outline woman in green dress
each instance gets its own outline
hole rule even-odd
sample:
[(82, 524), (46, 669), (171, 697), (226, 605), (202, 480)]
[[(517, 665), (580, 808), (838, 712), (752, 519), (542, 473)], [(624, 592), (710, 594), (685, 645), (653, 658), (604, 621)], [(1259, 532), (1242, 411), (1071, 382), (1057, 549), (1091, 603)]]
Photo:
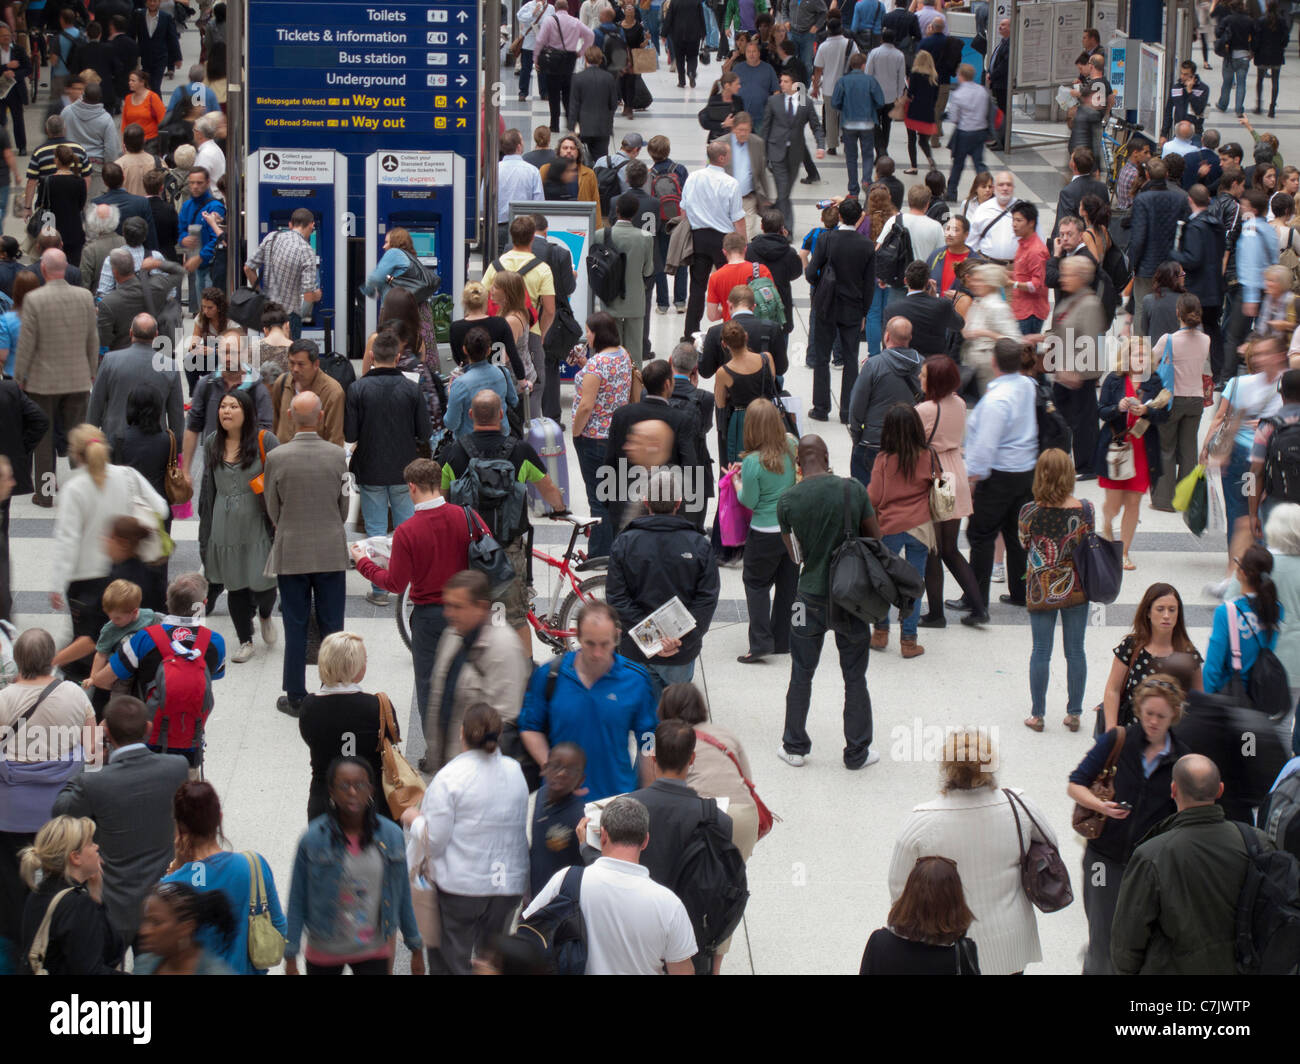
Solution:
[(272, 532), (260, 493), (266, 455), (279, 443), (271, 432), (257, 429), (256, 412), (247, 392), (239, 388), (225, 396), (218, 407), (218, 427), (204, 442), (205, 468), (200, 500), (199, 543), (205, 574), (211, 585), (224, 585), (239, 644), (230, 660), (240, 664), (253, 656), (253, 616), (259, 615), (262, 638), (269, 646), (278, 638), (272, 617), (276, 596), (276, 579), (263, 573), (272, 545)]

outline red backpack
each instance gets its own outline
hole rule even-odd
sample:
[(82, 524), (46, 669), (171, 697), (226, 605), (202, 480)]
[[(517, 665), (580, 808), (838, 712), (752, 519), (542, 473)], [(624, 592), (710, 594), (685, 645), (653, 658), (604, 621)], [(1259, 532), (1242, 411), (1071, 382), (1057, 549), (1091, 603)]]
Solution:
[(152, 724), (148, 740), (150, 746), (168, 750), (188, 750), (201, 747), (204, 725), (213, 708), (211, 679), (205, 658), (211, 635), (210, 629), (199, 626), (195, 635), (193, 649), (188, 651), (178, 640), (191, 634), (189, 629), (177, 625), (170, 634), (160, 624), (145, 628), (161, 656), (161, 661), (151, 683), (146, 687), (144, 700), (152, 715)]

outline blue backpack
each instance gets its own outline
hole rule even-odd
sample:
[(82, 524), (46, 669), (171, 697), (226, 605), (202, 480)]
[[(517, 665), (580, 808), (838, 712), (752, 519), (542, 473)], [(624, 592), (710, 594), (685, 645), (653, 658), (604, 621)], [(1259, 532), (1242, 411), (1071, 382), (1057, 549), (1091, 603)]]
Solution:
[(580, 895), (584, 866), (573, 866), (566, 870), (560, 889), (548, 903), (519, 925), (513, 937), (540, 947), (546, 957), (549, 970), (558, 975), (584, 975), (588, 956), (587, 935), (585, 921), (580, 908)]

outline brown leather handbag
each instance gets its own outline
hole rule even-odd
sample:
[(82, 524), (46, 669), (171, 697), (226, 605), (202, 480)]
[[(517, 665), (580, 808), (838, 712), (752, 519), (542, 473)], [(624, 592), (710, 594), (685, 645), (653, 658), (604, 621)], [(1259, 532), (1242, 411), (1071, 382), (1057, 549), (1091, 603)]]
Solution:
[[(1021, 798), (1008, 788), (1002, 788), (1004, 795), (1008, 798), (1016, 823), (1020, 857), (1022, 886), (1030, 902), (1043, 913), (1051, 913), (1067, 907), (1074, 899), (1069, 873), (1056, 846), (1047, 840), (1047, 834), (1038, 823)], [(1031, 838), (1027, 849), (1017, 806), (1023, 810), (1033, 826), (1043, 837), (1041, 841)]]
[(169, 430), (168, 434), (170, 442), (168, 463), (166, 469), (164, 483), (165, 494), (168, 502), (174, 504), (180, 504), (190, 501), (193, 496), (193, 488), (178, 465), (177, 444), (176, 438), (173, 432)]
[[(1089, 787), (1090, 791), (1103, 802), (1112, 801), (1115, 792), (1114, 781), (1118, 760), (1125, 742), (1126, 728), (1118, 727), (1114, 731), (1118, 732), (1113, 746), (1101, 771)], [(1105, 814), (1076, 803), (1072, 818), (1072, 825), (1075, 831), (1084, 838), (1091, 840), (1098, 838), (1102, 833), (1108, 818)]]
[(379, 750), (381, 755), (383, 792), (393, 818), (400, 821), (402, 814), (409, 808), (419, 808), (425, 789), (422, 778), (397, 748), (396, 743), (400, 740), (394, 717), (392, 704), (387, 695), (381, 692), (377, 696), (380, 706), (380, 731)]

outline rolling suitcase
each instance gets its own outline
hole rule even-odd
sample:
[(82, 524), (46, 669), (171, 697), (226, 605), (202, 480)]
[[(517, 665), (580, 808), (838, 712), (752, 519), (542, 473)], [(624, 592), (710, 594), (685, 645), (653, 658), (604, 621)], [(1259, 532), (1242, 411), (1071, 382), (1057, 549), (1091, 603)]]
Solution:
[[(564, 431), (556, 421), (548, 418), (533, 418), (527, 424), (527, 441), (543, 460), (545, 472), (559, 489), (567, 510), (570, 499), (566, 441)], [(529, 511), (534, 516), (542, 516), (550, 510), (548, 505), (534, 486), (530, 484), (527, 488)]]

